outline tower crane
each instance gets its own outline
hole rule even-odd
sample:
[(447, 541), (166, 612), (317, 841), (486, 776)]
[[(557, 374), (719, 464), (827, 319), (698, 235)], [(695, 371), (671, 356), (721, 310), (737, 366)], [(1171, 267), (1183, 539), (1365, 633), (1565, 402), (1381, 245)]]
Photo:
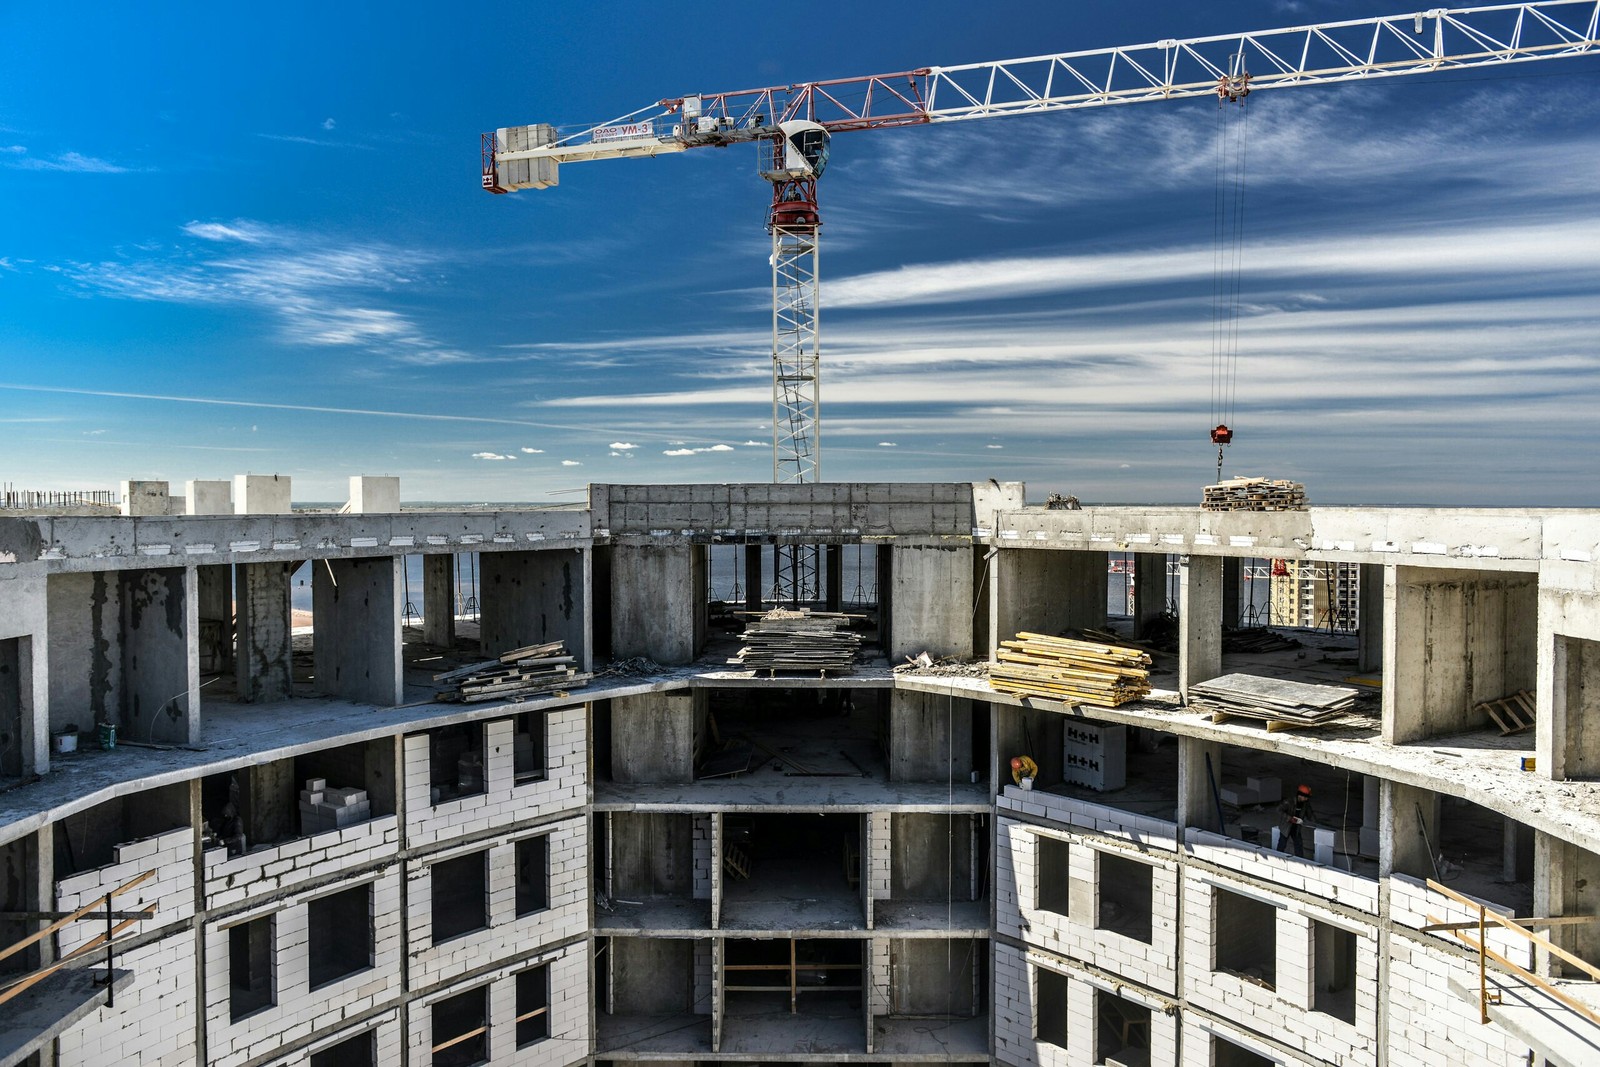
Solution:
[[(662, 99), (602, 124), (576, 128), (539, 124), (501, 128), (481, 136), (482, 188), (494, 193), (555, 187), (562, 163), (665, 155), (691, 149), (761, 143), (761, 173), (774, 192), (765, 224), (772, 241), (773, 481), (808, 482), (820, 479), (820, 360), (817, 181), (827, 166), (832, 134), (1206, 96), (1237, 103), (1253, 91), (1421, 74), (1595, 54), (1600, 47), (1600, 0), (1540, 0), (1527, 3), (1448, 9), (1003, 60)], [(1233, 431), (1221, 424), (1210, 435), (1219, 448), (1232, 441)]]

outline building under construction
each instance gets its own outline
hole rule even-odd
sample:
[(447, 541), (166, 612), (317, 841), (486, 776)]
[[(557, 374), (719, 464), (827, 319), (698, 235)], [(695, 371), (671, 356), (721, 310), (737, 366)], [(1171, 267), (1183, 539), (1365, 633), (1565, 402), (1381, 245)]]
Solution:
[[(592, 486), (586, 506), (493, 510), (401, 509), (394, 479), (355, 479), (344, 511), (291, 511), (287, 480), (243, 475), (233, 483), (130, 484), (119, 516), (66, 507), (0, 517), (0, 1064), (311, 1065), (918, 1063), (1574, 1067), (1599, 1061), (1600, 768), (1600, 512), (1322, 507), (1269, 513), (1176, 507), (1029, 508), (1020, 483)], [(1113, 707), (995, 692), (980, 665), (1017, 634), (1088, 632), (1131, 642), (1155, 632), (1148, 695)], [(861, 647), (851, 668), (786, 671), (733, 663), (782, 558), (814, 561), (813, 608), (845, 614)], [(1270, 559), (1356, 569), (1355, 637), (1303, 631), (1240, 641), (1239, 567)], [(1192, 688), (1232, 675), (1345, 686), (1362, 695), (1336, 715), (1308, 720), (1201, 710)], [(1108, 618), (1108, 558), (1136, 554), (1134, 611)], [(1311, 790), (1301, 857), (1282, 850), (1282, 800)], [(292, 623), (297, 572), (311, 585), (310, 627)], [(469, 559), (476, 605), (463, 612), (457, 577)], [(1176, 566), (1177, 625), (1167, 615), (1167, 561)], [(486, 663), (517, 649), (516, 683)], [(1015, 782), (1010, 762), (1022, 755), (1038, 770)]]

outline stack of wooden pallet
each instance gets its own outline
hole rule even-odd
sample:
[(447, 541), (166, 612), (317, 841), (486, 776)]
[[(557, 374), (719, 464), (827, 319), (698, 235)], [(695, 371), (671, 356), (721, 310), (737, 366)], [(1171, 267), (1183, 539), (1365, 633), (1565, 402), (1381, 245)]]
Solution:
[(1202, 509), (1212, 511), (1285, 511), (1306, 510), (1307, 504), (1303, 484), (1284, 480), (1275, 480), (1256, 477), (1237, 477), (1204, 487)]
[(1317, 725), (1339, 717), (1353, 710), (1360, 691), (1349, 687), (1321, 685), (1241, 674), (1229, 674), (1206, 682), (1191, 685), (1188, 690), (1190, 705), (1200, 710), (1211, 712), (1213, 722), (1239, 717), (1265, 721), (1269, 731)]
[(1147, 673), (1152, 658), (1140, 649), (1022, 632), (1014, 640), (1002, 641), (996, 663), (990, 666), (990, 685), (995, 691), (1110, 707), (1141, 698), (1151, 692)]
[(766, 613), (750, 623), (740, 638), (744, 643), (735, 662), (745, 667), (769, 671), (801, 671), (839, 674), (851, 672), (861, 641), (860, 637), (849, 629), (850, 615), (779, 608)]
[(495, 700), (513, 700), (533, 694), (566, 690), (585, 686), (593, 675), (575, 671), (575, 657), (567, 653), (562, 641), (510, 650), (497, 658), (436, 675), (433, 680), (451, 686), (436, 695), (436, 700), (471, 703)]

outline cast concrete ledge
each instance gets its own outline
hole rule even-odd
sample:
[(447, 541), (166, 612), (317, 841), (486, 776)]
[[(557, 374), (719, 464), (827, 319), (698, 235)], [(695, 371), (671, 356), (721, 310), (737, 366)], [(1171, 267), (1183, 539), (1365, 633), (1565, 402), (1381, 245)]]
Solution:
[[(1487, 977), (1490, 996), (1498, 995), (1498, 1003), (1491, 1002), (1488, 1008), (1490, 1021), (1544, 1057), (1551, 1067), (1583, 1067), (1600, 1062), (1600, 1027), (1537, 987), (1507, 975), (1491, 971)], [(1553, 983), (1563, 993), (1586, 1004), (1593, 1010), (1600, 1011), (1600, 989), (1592, 982), (1557, 981)], [(1450, 990), (1476, 1009), (1479, 1003), (1479, 989), (1450, 978)]]
[[(95, 982), (106, 973), (102, 967), (67, 970), (48, 978), (16, 997), (6, 1005), (0, 1026), (0, 1067), (13, 1067), (26, 1061), (32, 1054), (48, 1047), (54, 1038), (105, 1005), (107, 988)], [(125, 993), (133, 981), (133, 971), (114, 968), (112, 991)]]
[(497, 511), (493, 512), (431, 512), (370, 515), (301, 513), (285, 515), (237, 516), (0, 518), (0, 564), (40, 563), (47, 572), (81, 571), (300, 560), (311, 558), (378, 558), (417, 553), (519, 551), (588, 546), (592, 532), (587, 511)]
[(591, 485), (589, 502), (597, 534), (630, 543), (683, 541), (701, 543), (837, 543), (896, 536), (969, 536), (1002, 508), (1021, 508), (1025, 497), (1022, 483), (822, 483), (800, 484)]
[[(1176, 693), (1156, 689), (1149, 699), (1112, 708), (1083, 705), (1071, 709), (1061, 702), (994, 692), (984, 679), (899, 675), (895, 686), (900, 689), (987, 701), (996, 705), (1053, 711), (1069, 717), (1144, 727), (1157, 731), (1256, 750), (1281, 753), (1408, 785), (1462, 798), (1586, 850), (1600, 852), (1600, 782), (1552, 780), (1520, 769), (1521, 757), (1534, 755), (1530, 734), (1503, 740), (1495, 729), (1442, 737), (1397, 746), (1383, 742), (1375, 719), (1368, 731), (1349, 728), (1266, 732), (1261, 725), (1240, 720), (1212, 724), (1209, 715), (1181, 706)], [(1524, 749), (1507, 748), (1508, 740), (1529, 746)]]
[(1537, 569), (1541, 560), (1600, 561), (1600, 511), (1585, 509), (1512, 510), (1456, 508), (1313, 507), (1303, 512), (1212, 512), (1193, 507), (1163, 507), (1091, 507), (1073, 511), (1032, 508), (999, 513), (995, 529), (983, 531), (984, 539), (1001, 547), (1342, 560), (1350, 562), (1450, 568), (1525, 571)]

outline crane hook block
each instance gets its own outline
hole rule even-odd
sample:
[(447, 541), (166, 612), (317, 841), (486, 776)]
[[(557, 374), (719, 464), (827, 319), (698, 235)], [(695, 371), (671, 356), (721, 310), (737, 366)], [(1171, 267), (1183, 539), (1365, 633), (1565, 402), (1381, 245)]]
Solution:
[(1220, 424), (1210, 432), (1211, 443), (1221, 446), (1230, 444), (1233, 437), (1233, 431), (1224, 424)]

